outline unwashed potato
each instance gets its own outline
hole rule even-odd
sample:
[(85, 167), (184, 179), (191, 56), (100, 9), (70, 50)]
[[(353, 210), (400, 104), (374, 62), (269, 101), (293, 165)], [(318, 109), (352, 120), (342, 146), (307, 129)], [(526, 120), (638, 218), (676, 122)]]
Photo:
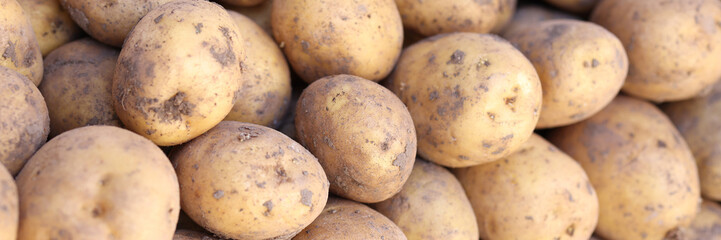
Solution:
[(16, 184), (13, 178), (4, 166), (0, 166), (0, 240), (16, 240), (18, 225), (19, 212), (18, 207), (18, 193)]
[(423, 35), (430, 36), (442, 33), (465, 32), (490, 33), (493, 30), (498, 31), (510, 20), (516, 6), (516, 0), (491, 0), (483, 1), (471, 0), (437, 1), (395, 0), (401, 15), (404, 26), (411, 29), (415, 30)]
[(290, 238), (307, 226), (321, 213), (328, 197), (328, 180), (316, 158), (299, 144), (275, 130), (258, 125), (231, 121), (223, 121), (217, 126), (201, 136), (186, 144), (172, 156), (181, 187), (182, 208), (194, 221), (211, 232), (225, 238), (240, 239), (285, 239)]
[(491, 31), (493, 33), (500, 33), (509, 23), (513, 17), (516, 11), (516, 7), (518, 0), (500, 0), (498, 10), (499, 15), (496, 19), (497, 23)]
[(273, 34), (271, 24), (271, 11), (274, 0), (265, 0), (258, 5), (250, 7), (240, 7), (229, 5), (225, 5), (225, 8), (229, 10), (235, 11), (251, 19), (265, 31), (269, 36)]
[(320, 215), (306, 228), (293, 238), (293, 240), (310, 240), (333, 239), (373, 239), (396, 240), (403, 240), (407, 239), (399, 227), (386, 217), (363, 204), (338, 198), (329, 198), (327, 204)]
[(494, 35), (467, 33), (455, 33), (434, 36), (405, 49), (394, 72), (389, 79), (387, 85), (406, 105), (413, 119), (418, 135), (418, 153), (423, 158), (443, 166), (456, 167), (465, 167), (493, 161), (506, 156), (517, 149), (530, 137), (538, 120), (541, 108), (541, 85), (537, 74), (531, 63), (515, 48), (505, 40)]
[(387, 217), (401, 228), (408, 239), (455, 239), (478, 240), (479, 238), (477, 222), (470, 203), (464, 192), (463, 188), (456, 178), (447, 169), (421, 159), (416, 159), (411, 175), (401, 191), (389, 199), (373, 205), (373, 208)]
[(622, 91), (628, 94), (658, 102), (683, 100), (697, 96), (721, 78), (721, 18), (721, 0), (670, 0), (666, 1), (650, 0), (605, 0), (600, 2), (591, 15), (591, 20), (607, 29), (618, 37), (624, 45), (630, 61), (629, 74)]
[(177, 223), (179, 210), (179, 188), (177, 179), (169, 160), (160, 149), (150, 141), (127, 130), (111, 126), (89, 126), (71, 130), (52, 139), (33, 156), (19, 174), (17, 178), (20, 199), (20, 219), (19, 240), (34, 239), (171, 239)]
[(629, 97), (619, 96), (605, 108), (594, 116), (579, 123), (558, 129), (550, 133), (550, 140), (580, 163), (586, 172), (599, 197), (600, 213), (596, 233), (605, 239), (661, 239), (675, 234), (682, 227), (690, 224), (698, 209), (700, 197), (698, 172), (691, 152), (682, 137), (670, 121), (660, 110), (650, 103)]
[(247, 7), (255, 6), (262, 3), (267, 0), (220, 0), (218, 1), (222, 3), (238, 6)]
[(152, 9), (133, 29), (120, 53), (114, 75), (112, 93), (116, 112), (126, 127), (162, 146), (176, 145), (187, 141), (205, 132), (217, 124), (229, 113), (238, 94), (239, 86), (244, 85), (241, 73), (241, 62), (244, 58), (243, 41), (233, 20), (220, 5), (206, 1), (180, 0)]
[(527, 5), (518, 6), (518, 10), (514, 13), (513, 17), (510, 22), (506, 25), (502, 31), (502, 35), (508, 35), (515, 31), (523, 31), (522, 29), (526, 27), (535, 27), (541, 22), (546, 20), (559, 19), (577, 19), (579, 18), (564, 12), (559, 11), (538, 5)]
[(390, 73), (400, 54), (403, 41), (403, 27), (398, 10), (393, 0), (320, 1), (290, 0), (274, 0), (271, 15), (273, 34), (276, 41), (283, 49), (291, 65), (297, 74), (305, 81), (309, 83), (326, 76), (341, 74), (350, 74), (374, 81), (378, 81), (386, 77)]
[(216, 238), (212, 236), (199, 232), (192, 231), (179, 229), (175, 233), (172, 240), (217, 240), (220, 238)]
[(481, 239), (571, 239), (588, 240), (597, 224), (599, 207), (597, 196), (587, 176), (579, 164), (567, 155), (538, 135), (534, 135), (516, 152), (498, 161), (467, 168), (455, 169), (455, 173), (466, 192), (475, 212)]
[(68, 12), (62, 8), (59, 0), (21, 0), (18, 1), (23, 8), (31, 24), (38, 42), (41, 53), (45, 56), (55, 49), (62, 45), (80, 37), (82, 33), (82, 31), (71, 18)]
[(16, 175), (20, 170), (28, 159), (46, 142), (49, 132), (49, 122), (48, 109), (41, 93), (34, 84), (24, 76), (10, 69), (0, 66), (0, 162), (12, 175)]
[(586, 13), (593, 9), (593, 8), (600, 0), (545, 0), (546, 2), (551, 4), (564, 10), (576, 13)]
[(330, 191), (339, 196), (360, 202), (369, 203), (379, 202), (387, 199), (399, 192), (411, 173), (416, 155), (416, 134), (410, 114), (400, 100), (390, 91), (377, 83), (351, 75), (337, 75), (322, 78), (313, 83), (304, 90), (298, 102), (295, 121), (295, 126), (299, 142), (308, 148), (318, 159), (327, 174), (331, 184)]
[(40, 84), (43, 74), (43, 61), (41, 51), (29, 20), (29, 15), (24, 12), (20, 4), (15, 0), (0, 0), (0, 67), (5, 67), (15, 71), (27, 77), (36, 86)]
[(702, 240), (721, 239), (721, 206), (715, 202), (704, 199), (699, 212), (694, 219), (689, 227), (681, 234), (685, 234), (684, 239), (691, 240)]
[(623, 45), (614, 35), (603, 28), (593, 23), (575, 20), (547, 20), (521, 31), (512, 32), (503, 36), (521, 50), (534, 66), (540, 78), (543, 92), (543, 103), (540, 117), (536, 128), (547, 128), (567, 125), (578, 122), (593, 115), (613, 100), (622, 87), (628, 71), (628, 61)]

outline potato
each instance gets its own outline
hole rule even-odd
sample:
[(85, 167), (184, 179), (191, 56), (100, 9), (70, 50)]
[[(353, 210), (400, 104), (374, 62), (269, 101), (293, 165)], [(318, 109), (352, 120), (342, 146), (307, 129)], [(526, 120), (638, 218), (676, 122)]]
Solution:
[(466, 33), (456, 33), (434, 36), (405, 49), (394, 72), (386, 85), (406, 104), (413, 119), (418, 135), (418, 152), (421, 157), (440, 165), (451, 167), (465, 167), (493, 161), (506, 156), (517, 149), (530, 137), (538, 120), (541, 103), (541, 85), (537, 74), (532, 65), (522, 54), (506, 41), (493, 35)]
[(594, 116), (579, 123), (552, 131), (549, 138), (552, 142), (579, 162), (586, 172), (599, 197), (600, 214), (596, 233), (605, 239), (660, 239), (674, 234), (680, 227), (689, 225), (697, 211), (700, 198), (698, 174), (694, 160), (688, 147), (669, 119), (657, 108), (649, 103), (629, 97), (619, 96), (605, 108)]
[(183, 210), (197, 223), (220, 237), (238, 239), (288, 239), (308, 225), (321, 213), (328, 197), (328, 180), (316, 158), (299, 144), (275, 130), (258, 125), (231, 121), (223, 121), (217, 126), (201, 136), (186, 144), (172, 156), (181, 187), (181, 202)]
[(369, 203), (379, 202), (387, 199), (399, 192), (410, 175), (416, 155), (416, 134), (411, 117), (404, 105), (392, 92), (373, 82), (352, 75), (337, 75), (322, 78), (307, 87), (303, 92), (298, 102), (295, 121), (296, 132), (300, 143), (307, 147), (317, 158), (331, 181), (330, 191), (339, 196), (360, 202)]
[(401, 15), (402, 20), (405, 27), (412, 29), (426, 36), (430, 36), (442, 33), (465, 32), (490, 33), (493, 30), (500, 30), (510, 19), (515, 9), (516, 0), (489, 0), (485, 1), (469, 0), (442, 1), (395, 0)]
[(27, 15), (23, 10), (20, 4), (15, 0), (0, 0), (0, 67), (5, 67), (15, 71), (27, 77), (36, 86), (40, 84), (43, 76), (43, 64), (42, 57), (38, 43)]
[(684, 239), (693, 240), (698, 240), (721, 239), (721, 206), (717, 203), (705, 199), (701, 205), (700, 210), (692, 222), (689, 228), (684, 233)]
[(491, 31), (493, 33), (500, 33), (509, 23), (513, 17), (516, 11), (516, 7), (518, 0), (500, 0), (498, 8), (498, 15), (496, 19), (496, 23), (494, 27)]
[(266, 32), (269, 36), (273, 34), (271, 24), (271, 13), (272, 5), (274, 0), (265, 0), (258, 5), (250, 7), (240, 7), (229, 5), (225, 5), (225, 8), (229, 10), (235, 11), (251, 19)]
[(293, 240), (330, 239), (335, 239), (339, 238), (348, 239), (371, 239), (402, 240), (407, 239), (399, 227), (383, 215), (364, 205), (359, 203), (338, 198), (330, 198), (322, 213), (311, 225), (306, 228), (293, 238)]
[(291, 91), (290, 71), (283, 54), (271, 37), (249, 18), (233, 11), (228, 11), (238, 27), (247, 58), (243, 61), (244, 71), (242, 77), (243, 85), (232, 109), (224, 120), (247, 122), (277, 128), (288, 107)]
[(691, 98), (701, 93), (721, 78), (721, 68), (717, 66), (721, 63), (721, 0), (671, 0), (667, 1), (647, 0), (606, 0), (600, 2), (591, 15), (591, 20), (607, 29), (616, 35), (624, 45), (630, 61), (628, 77), (622, 90), (631, 95), (657, 102), (674, 101)]
[(0, 162), (12, 175), (16, 175), (27, 161), (35, 152), (39, 148), (45, 143), (49, 132), (49, 123), (48, 110), (43, 97), (38, 89), (24, 76), (10, 69), (0, 66), (0, 134)]
[(33, 239), (172, 239), (180, 209), (179, 204), (179, 186), (171, 164), (161, 150), (150, 141), (129, 131), (111, 126), (88, 126), (71, 130), (52, 139), (36, 153), (18, 175), (17, 180), (20, 199), (20, 219), (19, 240)]
[(175, 233), (172, 240), (218, 240), (218, 238), (213, 237), (200, 232), (198, 232), (187, 230), (182, 230), (178, 229)]
[(238, 94), (239, 86), (244, 85), (240, 67), (244, 58), (242, 39), (233, 20), (223, 8), (216, 4), (204, 1), (181, 0), (156, 8), (148, 13), (137, 25), (129, 35), (123, 48), (120, 53), (114, 75), (112, 93), (116, 112), (124, 125), (128, 128), (162, 146), (176, 145), (188, 141), (215, 126), (229, 113)]
[(219, 2), (237, 6), (249, 7), (258, 5), (262, 3), (267, 0), (219, 0)]
[(622, 44), (614, 35), (598, 25), (588, 22), (573, 20), (551, 20), (538, 23), (533, 27), (529, 27), (522, 31), (512, 32), (503, 36), (520, 49), (533, 64), (540, 78), (543, 92), (543, 104), (537, 128), (549, 128), (567, 125), (578, 122), (595, 114), (612, 101), (621, 89), (628, 71), (628, 59)]
[(578, 20), (579, 18), (570, 14), (538, 5), (521, 5), (518, 9), (509, 23), (504, 28), (501, 32), (503, 36), (509, 35), (516, 31), (526, 31), (522, 28), (529, 27), (537, 27), (538, 24), (543, 21), (557, 19), (573, 19)]
[(549, 3), (564, 10), (576, 13), (586, 13), (593, 9), (593, 8), (600, 0), (545, 0), (545, 2)]
[(378, 81), (386, 77), (390, 73), (400, 54), (403, 41), (403, 27), (397, 7), (392, 0), (323, 1), (281, 0), (274, 0), (271, 13), (271, 19), (273, 34), (277, 43), (279, 43), (295, 72), (305, 81), (309, 83), (326, 76), (341, 74), (350, 74), (374, 81)]
[(13, 178), (4, 166), (0, 166), (0, 209), (3, 209), (0, 212), (0, 240), (16, 240), (18, 225), (18, 194), (17, 187)]
[(31, 24), (38, 42), (41, 53), (45, 56), (55, 49), (64, 44), (79, 38), (82, 34), (82, 30), (75, 24), (66, 10), (62, 8), (59, 0), (21, 0), (17, 2), (22, 6)]
[(401, 228), (408, 239), (467, 239), (478, 240), (479, 238), (477, 222), (470, 203), (457, 179), (447, 169), (421, 159), (417, 159), (410, 177), (400, 192), (389, 199), (373, 205), (373, 208), (387, 217)]

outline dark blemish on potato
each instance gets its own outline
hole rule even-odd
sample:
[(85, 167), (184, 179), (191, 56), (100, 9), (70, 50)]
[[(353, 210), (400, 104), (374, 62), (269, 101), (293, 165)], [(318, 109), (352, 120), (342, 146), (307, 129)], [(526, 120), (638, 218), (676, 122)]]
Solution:
[(483, 140), (482, 144), (484, 148), (490, 148), (492, 147), (492, 143), (491, 143), (484, 141)]
[(272, 210), (273, 206), (273, 204), (271, 200), (269, 200), (265, 202), (264, 201), (263, 206), (266, 207), (266, 211), (262, 214), (264, 214), (264, 216), (268, 216)]
[(576, 225), (572, 224), (566, 229), (566, 234), (572, 237), (573, 237), (575, 230), (575, 226)]
[(439, 106), (437, 109), (437, 112), (439, 116), (444, 116), (446, 111), (446, 108), (444, 107)]
[(595, 68), (600, 65), (600, 64), (598, 60), (594, 58), (595, 59), (592, 59), (591, 67), (594, 68)]
[(525, 216), (525, 219), (530, 221), (534, 221), (534, 218), (531, 216)]
[(641, 232), (640, 234), (643, 239), (646, 239), (647, 237), (647, 233), (645, 232)]
[(386, 151), (389, 149), (389, 145), (388, 142), (382, 142), (380, 146), (381, 150)]
[(431, 55), (428, 59), (428, 63), (430, 64), (434, 64), (435, 62), (436, 57), (434, 53), (433, 55)]
[(463, 64), (463, 59), (464, 61), (465, 54), (463, 51), (457, 50), (450, 56), (450, 60), (445, 64)]
[(458, 155), (458, 158), (462, 160), (469, 160), (469, 157), (467, 156), (462, 155)]
[(302, 175), (307, 176), (309, 174), (308, 171), (302, 171)]
[(34, 48), (35, 47), (30, 47), (27, 51), (24, 57), (23, 62), (23, 63), (25, 67), (29, 67), (33, 65), (35, 59)]
[(151, 78), (155, 78), (156, 77), (154, 72), (155, 64), (156, 66), (155, 62), (150, 62), (149, 64), (148, 62), (145, 73), (147, 77)]
[(505, 151), (506, 149), (506, 147), (500, 147), (495, 151), (490, 154), (496, 155), (501, 153)]
[[(220, 52), (215, 46), (211, 46), (210, 51), (212, 55), (216, 60), (218, 62), (222, 64), (220, 65), (227, 66), (231, 63), (236, 61), (236, 57), (233, 51), (232, 44), (231, 45), (232, 39), (230, 35), (229, 29), (221, 26), (219, 29), (225, 38), (227, 47), (224, 51)], [(206, 42), (203, 42), (205, 47)]]
[(496, 117), (494, 113), (488, 112), (487, 113), (488, 117), (492, 120), (495, 120), (495, 116)]
[(545, 41), (549, 44), (552, 44), (556, 38), (562, 35), (568, 30), (568, 26), (567, 25), (559, 24), (555, 24), (557, 25), (553, 25), (550, 29), (546, 29), (547, 35), (548, 33), (548, 37)]
[(312, 196), (313, 192), (307, 189), (303, 189), (300, 191), (301, 197), (301, 203), (309, 207), (312, 207)]
[[(411, 99), (414, 103), (417, 102), (417, 97), (415, 95), (411, 95)], [(721, 94), (718, 95), (721, 96)]]
[(256, 186), (259, 188), (265, 188), (266, 183), (265, 181), (260, 183), (259, 182), (255, 182)]
[(200, 34), (202, 31), (203, 23), (199, 23), (194, 25), (195, 29), (195, 33), (198, 34)]
[(95, 218), (99, 217), (102, 213), (102, 210), (98, 207), (92, 209), (92, 216)]
[[(163, 103), (161, 107), (153, 107), (148, 109), (159, 115), (161, 122), (168, 122), (180, 120), (182, 119), (182, 115), (188, 116), (192, 114), (195, 107), (195, 105), (185, 100), (186, 94), (183, 92), (178, 92), (177, 94)], [(139, 109), (142, 109), (142, 106), (135, 106)], [(145, 99), (149, 102), (156, 102), (151, 100)]]
[(153, 129), (148, 129), (144, 132), (148, 135), (151, 135), (155, 133), (157, 130)]
[(200, 169), (199, 168), (198, 164), (194, 164), (192, 167), (196, 170)]
[(240, 131), (238, 138), (238, 140), (242, 142), (260, 136), (261, 132), (257, 130), (260, 130), (253, 127), (251, 127), (244, 126), (237, 129)]
[(657, 143), (658, 148), (666, 148), (667, 146), (667, 144), (663, 141), (662, 140), (658, 140)]
[(299, 19), (297, 16), (293, 18), (293, 21), (297, 23)]
[(303, 52), (305, 53), (309, 53), (308, 48), (309, 50), (309, 43), (307, 41), (303, 40), (301, 40), (301, 44)]
[(16, 44), (10, 41), (8, 41), (8, 46), (5, 50), (2, 55), (3, 58), (8, 59), (8, 58), (14, 63), (15, 67), (19, 67), (18, 62), (17, 60), (15, 48)]
[(224, 191), (220, 190), (218, 190), (214, 192), (213, 196), (215, 199), (219, 199), (223, 197), (224, 195)]
[(161, 14), (157, 17), (154, 19), (154, 23), (156, 23), (156, 24), (160, 22), (164, 16), (164, 12), (163, 14)]
[(514, 136), (514, 134), (511, 134), (507, 135), (501, 138), (502, 141), (506, 141), (511, 140)]
[(285, 169), (282, 166), (278, 165), (275, 168), (276, 175), (278, 176), (279, 180), (278, 179), (278, 184), (285, 183), (283, 182), (287, 182), (290, 180), (286, 173)]
[(430, 93), (429, 96), (429, 100), (432, 101), (438, 99), (439, 95), (437, 91), (434, 91)]
[(332, 214), (339, 212), (335, 209), (331, 209), (326, 212)]

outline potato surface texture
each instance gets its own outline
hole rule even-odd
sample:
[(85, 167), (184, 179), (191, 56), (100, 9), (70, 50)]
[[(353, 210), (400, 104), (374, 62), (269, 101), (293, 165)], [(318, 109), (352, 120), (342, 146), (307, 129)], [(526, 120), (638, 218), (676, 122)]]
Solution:
[(494, 30), (498, 31), (509, 21), (515, 10), (516, 4), (516, 0), (495, 0), (481, 1), (471, 0), (437, 1), (395, 0), (401, 15), (404, 26), (426, 36), (430, 36), (442, 33), (465, 32), (488, 33)]
[(18, 227), (19, 210), (18, 207), (18, 193), (16, 184), (13, 178), (4, 166), (0, 166), (0, 236), (0, 240), (16, 240)]
[(0, 66), (16, 71), (25, 76), (36, 86), (40, 84), (43, 74), (43, 61), (39, 46), (28, 17), (29, 15), (24, 12), (20, 4), (15, 0), (0, 0)]
[(68, 12), (60, 6), (60, 1), (56, 0), (20, 0), (18, 2), (23, 8), (31, 24), (38, 42), (42, 55), (45, 56), (55, 49), (81, 36), (82, 31), (71, 18)]
[(685, 231), (680, 233), (685, 239), (692, 240), (698, 240), (721, 239), (721, 206), (716, 202), (704, 200), (700, 208), (699, 212), (694, 219), (689, 227)]

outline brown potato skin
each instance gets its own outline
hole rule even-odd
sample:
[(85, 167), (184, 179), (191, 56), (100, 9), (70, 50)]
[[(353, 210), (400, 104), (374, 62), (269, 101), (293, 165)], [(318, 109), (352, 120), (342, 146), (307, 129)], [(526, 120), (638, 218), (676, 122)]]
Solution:
[(519, 6), (509, 23), (501, 30), (501, 35), (506, 36), (516, 31), (522, 31), (523, 28), (528, 27), (536, 27), (540, 22), (548, 20), (559, 19), (572, 19), (579, 20), (579, 18), (571, 14), (542, 6), (533, 4), (528, 4)]
[(20, 226), (18, 240), (35, 239), (171, 239), (176, 226), (180, 209), (178, 183), (171, 164), (163, 152), (150, 141), (127, 130), (111, 126), (89, 126), (71, 130), (52, 139), (39, 150), (28, 162), (17, 177), (20, 200)]
[(379, 202), (387, 199), (399, 192), (411, 173), (417, 150), (416, 134), (411, 117), (404, 105), (392, 92), (373, 82), (359, 77), (348, 75), (336, 75), (319, 79), (304, 90), (297, 104), (295, 123), (296, 132), (300, 143), (307, 147), (318, 159), (331, 182), (330, 191), (339, 196), (359, 202), (370, 203)]
[(721, 14), (721, 0), (672, 0), (668, 1), (642, 0), (629, 1), (623, 0), (605, 0), (600, 2), (591, 15), (591, 20), (607, 29), (616, 35), (624, 45), (630, 61), (628, 77), (622, 90), (627, 94), (657, 102), (676, 101), (691, 98), (702, 93), (721, 78), (721, 68), (718, 67), (721, 62)]
[(401, 191), (391, 198), (379, 203), (373, 204), (374, 209), (387, 217), (402, 229), (408, 239), (420, 239), (479, 240), (478, 227), (472, 207), (460, 183), (450, 171), (433, 163), (417, 158), (412, 173)]
[(258, 5), (262, 3), (267, 0), (219, 0), (219, 2), (232, 5), (244, 7), (250, 7)]
[(399, 10), (404, 26), (414, 30), (426, 36), (430, 36), (442, 33), (465, 32), (488, 33), (492, 31), (498, 31), (509, 21), (515, 10), (516, 0), (493, 0), (485, 1), (467, 0), (443, 1), (395, 0)]
[(27, 14), (23, 10), (20, 4), (15, 0), (0, 0), (0, 34), (0, 63), (0, 67), (5, 67), (18, 72), (27, 77), (36, 86), (40, 85), (43, 75), (43, 61), (41, 52), (31, 24)]
[(175, 233), (172, 240), (219, 240), (219, 238), (216, 238), (212, 236), (199, 232), (194, 232), (196, 231), (178, 229)]
[(0, 134), (0, 162), (13, 176), (17, 174), (29, 158), (46, 142), (49, 131), (49, 123), (48, 110), (43, 97), (37, 87), (24, 76), (10, 69), (0, 66)]
[(704, 199), (700, 207), (699, 213), (696, 216), (689, 227), (683, 233), (686, 240), (698, 240), (721, 239), (721, 206), (716, 202)]
[(648, 102), (625, 96), (618, 96), (605, 108), (594, 116), (579, 123), (554, 130), (550, 134), (550, 140), (557, 146), (579, 162), (586, 172), (599, 197), (600, 209), (599, 222), (595, 233), (606, 239), (661, 239), (672, 234), (690, 223), (697, 212), (700, 196), (698, 172), (692, 154), (682, 137), (667, 117), (656, 107)]
[(0, 240), (16, 240), (18, 225), (19, 212), (18, 205), (18, 193), (16, 184), (13, 178), (4, 166), (0, 166), (0, 209), (3, 209), (0, 212)]
[(407, 239), (399, 227), (386, 217), (367, 206), (359, 203), (339, 198), (331, 197), (320, 215), (315, 221), (294, 237), (293, 240), (313, 240), (336, 239), (342, 236), (343, 239), (374, 239), (397, 240), (403, 240)]
[(276, 42), (280, 45), (294, 70), (304, 81), (311, 83), (322, 77), (340, 74), (348, 74), (358, 76), (376, 82), (386, 77), (392, 70), (400, 54), (403, 41), (403, 27), (397, 7), (392, 0), (323, 1), (281, 0), (274, 0), (271, 13), (271, 20), (273, 32)]
[(46, 56), (52, 51), (57, 48), (82, 36), (82, 31), (71, 18), (68, 12), (60, 6), (60, 1), (56, 0), (20, 0), (18, 2), (23, 8), (29, 19), (37, 39), (42, 56)]
[(532, 64), (515, 48), (505, 40), (494, 35), (467, 33), (455, 33), (434, 36), (405, 49), (394, 72), (389, 79), (386, 86), (390, 89), (406, 104), (413, 119), (418, 135), (418, 153), (422, 158), (447, 167), (465, 167), (493, 161), (506, 156), (517, 149), (530, 137), (539, 117), (542, 97), (540, 80)]
[(235, 11), (253, 20), (257, 24), (271, 37), (273, 33), (271, 23), (271, 13), (273, 2), (275, 0), (266, 0), (258, 5), (250, 7), (240, 7), (226, 4), (224, 7), (229, 10)]
[(545, 2), (549, 3), (561, 9), (575, 13), (587, 13), (592, 10), (597, 3), (601, 1), (597, 0), (545, 0)]

